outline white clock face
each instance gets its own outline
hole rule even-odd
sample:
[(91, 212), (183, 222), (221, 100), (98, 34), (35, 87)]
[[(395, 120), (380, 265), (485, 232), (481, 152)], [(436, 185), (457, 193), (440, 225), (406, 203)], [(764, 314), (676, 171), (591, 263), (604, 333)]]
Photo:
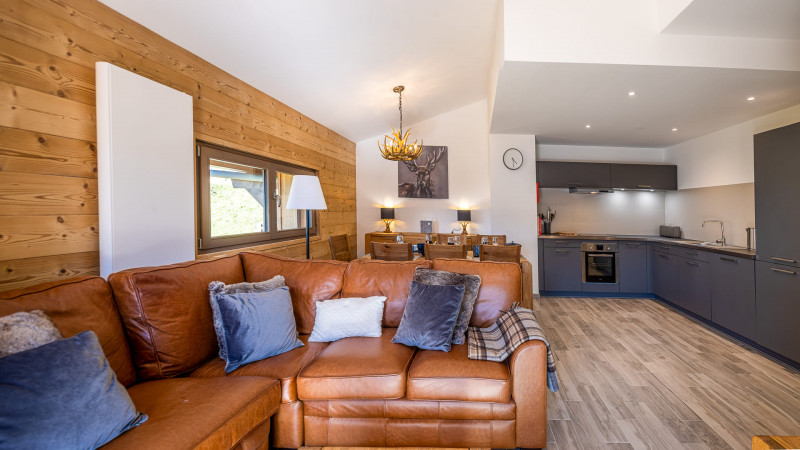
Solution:
[(516, 170), (522, 165), (523, 159), (522, 153), (518, 149), (514, 148), (509, 148), (504, 152), (503, 159), (504, 164), (508, 169), (512, 170)]

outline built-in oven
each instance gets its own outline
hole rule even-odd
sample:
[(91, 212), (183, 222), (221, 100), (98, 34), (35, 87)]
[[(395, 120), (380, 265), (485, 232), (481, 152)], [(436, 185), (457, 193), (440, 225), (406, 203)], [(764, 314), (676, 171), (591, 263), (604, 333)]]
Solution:
[(582, 256), (582, 281), (585, 283), (619, 283), (618, 250), (618, 245), (615, 243), (591, 243), (585, 242), (581, 244)]

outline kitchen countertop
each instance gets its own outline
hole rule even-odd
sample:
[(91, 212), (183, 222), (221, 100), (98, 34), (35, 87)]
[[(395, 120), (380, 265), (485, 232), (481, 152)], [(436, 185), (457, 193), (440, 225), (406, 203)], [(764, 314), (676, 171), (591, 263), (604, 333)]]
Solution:
[(603, 241), (638, 241), (657, 242), (715, 253), (744, 258), (755, 259), (756, 252), (742, 247), (730, 246), (720, 247), (699, 245), (703, 242), (686, 239), (672, 238), (650, 235), (614, 235), (592, 234), (562, 235), (550, 234), (548, 235), (538, 235), (540, 239)]

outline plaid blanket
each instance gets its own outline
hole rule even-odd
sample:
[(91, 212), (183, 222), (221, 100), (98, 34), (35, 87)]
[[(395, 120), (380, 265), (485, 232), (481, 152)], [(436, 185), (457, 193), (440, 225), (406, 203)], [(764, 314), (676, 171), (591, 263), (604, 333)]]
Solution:
[(538, 340), (544, 342), (547, 347), (547, 384), (549, 389), (554, 392), (559, 390), (554, 359), (548, 342), (532, 310), (515, 305), (505, 312), (488, 328), (468, 327), (468, 358), (502, 362), (516, 350), (522, 343), (532, 340)]

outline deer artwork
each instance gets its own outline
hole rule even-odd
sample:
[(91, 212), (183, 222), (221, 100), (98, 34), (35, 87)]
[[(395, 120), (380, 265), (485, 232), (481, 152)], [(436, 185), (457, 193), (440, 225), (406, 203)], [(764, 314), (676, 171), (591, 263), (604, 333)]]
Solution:
[(433, 198), (434, 188), (431, 177), (431, 173), (435, 170), (436, 165), (445, 153), (447, 147), (434, 147), (435, 150), (424, 153), (416, 159), (411, 161), (402, 161), (406, 166), (416, 177), (416, 183), (402, 183), (399, 187), (399, 197), (414, 198)]

